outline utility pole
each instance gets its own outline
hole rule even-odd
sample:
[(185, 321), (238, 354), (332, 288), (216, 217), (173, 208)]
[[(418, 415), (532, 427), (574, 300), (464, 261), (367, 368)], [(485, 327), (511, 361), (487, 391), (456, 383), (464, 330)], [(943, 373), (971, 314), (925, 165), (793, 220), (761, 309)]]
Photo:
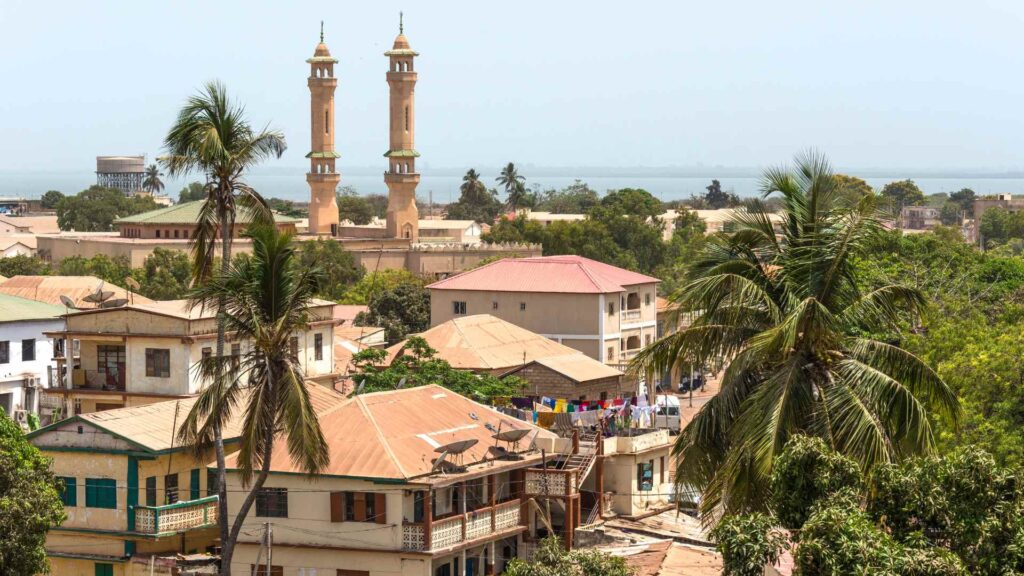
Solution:
[(273, 540), (272, 531), (272, 526), (270, 522), (265, 523), (265, 531), (267, 547), (267, 558), (265, 576), (272, 576), (272, 544)]

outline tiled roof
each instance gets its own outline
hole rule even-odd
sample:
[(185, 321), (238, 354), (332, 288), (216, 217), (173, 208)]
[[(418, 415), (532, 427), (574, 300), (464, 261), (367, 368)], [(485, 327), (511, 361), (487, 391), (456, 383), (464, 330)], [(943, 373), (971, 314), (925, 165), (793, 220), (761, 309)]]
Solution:
[[(321, 473), (327, 475), (392, 480), (406, 480), (428, 475), (438, 455), (435, 448), (460, 440), (477, 439), (477, 444), (465, 451), (461, 462), (466, 465), (482, 462), (495, 441), (485, 424), (504, 430), (527, 428), (544, 437), (553, 437), (552, 433), (503, 414), (437, 385), (358, 395), (320, 416), (320, 424), (330, 449), (330, 463)], [(273, 472), (296, 473), (300, 471), (289, 458), (285, 438), (277, 438), (270, 465)], [(227, 459), (228, 468), (235, 466), (236, 458), (235, 454)], [(523, 448), (533, 439), (532, 435), (522, 442)]]
[[(540, 358), (582, 353), (545, 337), (488, 314), (482, 314), (456, 318), (440, 324), (418, 335), (426, 340), (431, 347), (437, 351), (436, 357), (443, 359), (456, 368), (479, 371), (504, 370), (520, 366)], [(407, 344), (403, 341), (389, 348), (389, 359), (394, 359)]]
[[(83, 301), (83, 298), (95, 292), (101, 285), (104, 291), (110, 291), (114, 293), (112, 298), (129, 298), (126, 290), (115, 285), (107, 283), (100, 279), (92, 276), (29, 276), (19, 275), (0, 282), (0, 293), (29, 299), (56, 305), (63, 306), (60, 299), (61, 295), (67, 296), (75, 302), (76, 306), (83, 308), (94, 308), (95, 304)], [(154, 301), (134, 293), (130, 299), (137, 304), (151, 303)]]
[(567, 255), (526, 258), (507, 258), (451, 277), (431, 284), (427, 287), (436, 290), (472, 290), (479, 291), (605, 294), (623, 292), (627, 286), (660, 282), (658, 279), (579, 256)]
[(37, 301), (4, 294), (0, 294), (0, 322), (6, 322), (57, 319), (65, 313), (65, 309), (61, 306), (57, 306)]
[[(130, 216), (123, 217), (115, 220), (115, 224), (185, 224), (194, 225), (198, 221), (201, 208), (204, 202), (200, 200), (178, 204)], [(239, 207), (236, 218), (236, 224), (248, 224), (251, 219), (247, 211)], [(278, 214), (274, 215), (276, 223), (295, 223), (297, 219)]]

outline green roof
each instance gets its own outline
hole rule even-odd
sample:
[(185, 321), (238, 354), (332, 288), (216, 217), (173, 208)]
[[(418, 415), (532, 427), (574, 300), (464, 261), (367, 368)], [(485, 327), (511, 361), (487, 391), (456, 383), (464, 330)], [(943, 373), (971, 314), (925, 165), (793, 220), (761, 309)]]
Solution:
[(0, 322), (56, 319), (66, 313), (65, 307), (0, 293)]
[(415, 157), (419, 157), (420, 155), (417, 151), (413, 150), (389, 150), (388, 152), (384, 153), (384, 157), (392, 158)]
[[(197, 223), (200, 211), (204, 201), (200, 200), (175, 205), (155, 210), (121, 218), (115, 220), (115, 224), (182, 224), (193, 225)], [(251, 220), (248, 213), (243, 209), (239, 208), (236, 218), (236, 224), (248, 224)], [(277, 223), (293, 223), (298, 221), (297, 219), (275, 213), (274, 218)]]
[(328, 152), (311, 152), (307, 153), (306, 158), (338, 158), (341, 156), (338, 152), (330, 151)]

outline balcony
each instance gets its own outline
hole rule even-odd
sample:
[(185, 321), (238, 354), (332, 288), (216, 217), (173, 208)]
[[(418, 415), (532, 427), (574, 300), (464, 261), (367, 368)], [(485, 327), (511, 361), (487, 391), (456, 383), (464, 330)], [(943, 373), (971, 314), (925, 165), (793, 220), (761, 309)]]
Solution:
[(527, 494), (533, 496), (570, 496), (577, 493), (578, 477), (579, 470), (574, 468), (566, 469), (551, 468), (545, 471), (539, 468), (531, 468), (526, 471), (525, 489)]
[(641, 318), (641, 309), (637, 308), (638, 309), (626, 309), (621, 312), (621, 319), (620, 319), (622, 323), (634, 322), (638, 322)]
[(218, 496), (210, 496), (209, 497), (162, 506), (135, 506), (134, 510), (135, 518), (135, 532), (151, 535), (164, 535), (180, 533), (193, 529), (202, 528), (216, 525), (218, 516)]
[(489, 507), (432, 521), (430, 525), (430, 538), (429, 543), (425, 536), (427, 527), (425, 523), (403, 523), (403, 550), (412, 551), (426, 551), (441, 550), (499, 533), (520, 525), (520, 499), (514, 499)]
[(113, 391), (126, 391), (125, 370), (122, 368), (115, 371), (74, 369), (72, 375), (73, 386), (77, 389), (91, 389)]

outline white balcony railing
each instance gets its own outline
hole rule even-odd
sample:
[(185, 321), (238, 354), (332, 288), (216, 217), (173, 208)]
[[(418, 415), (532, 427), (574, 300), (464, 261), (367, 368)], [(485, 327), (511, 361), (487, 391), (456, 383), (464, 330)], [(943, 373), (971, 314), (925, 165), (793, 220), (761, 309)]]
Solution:
[(526, 474), (526, 494), (535, 495), (568, 496), (576, 493), (578, 469), (557, 469), (553, 468), (546, 471), (542, 469), (527, 469)]
[(193, 529), (216, 525), (218, 514), (218, 496), (210, 496), (209, 497), (162, 506), (136, 506), (134, 511), (135, 515), (135, 531), (139, 533), (156, 535), (178, 533)]
[(403, 528), (403, 549), (414, 551), (441, 550), (507, 530), (520, 524), (520, 501), (516, 499), (496, 505), (434, 521), (431, 525), (431, 535), (429, 549), (425, 539), (425, 523), (404, 523)]
[(641, 309), (629, 309), (621, 311), (621, 322), (635, 322), (640, 320), (641, 316)]

